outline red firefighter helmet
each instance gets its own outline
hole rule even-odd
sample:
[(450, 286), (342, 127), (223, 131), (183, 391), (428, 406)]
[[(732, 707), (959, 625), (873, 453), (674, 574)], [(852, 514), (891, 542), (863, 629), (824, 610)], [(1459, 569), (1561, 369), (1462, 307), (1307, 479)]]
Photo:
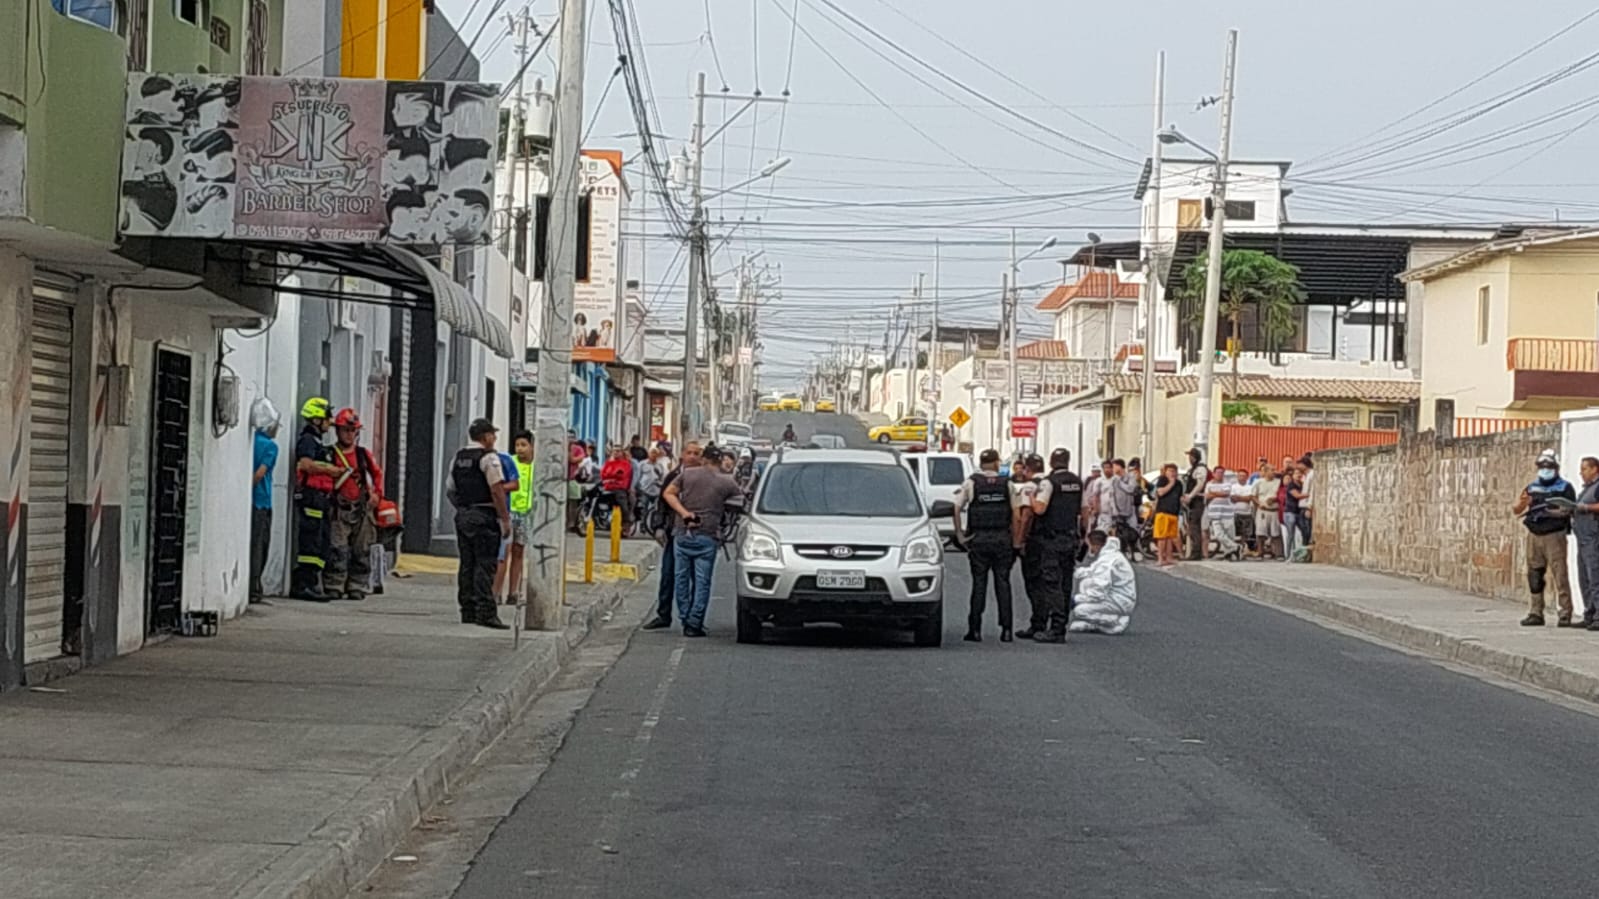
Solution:
[(334, 428), (352, 428), (358, 430), (362, 428), (362, 424), (357, 413), (354, 409), (348, 407), (339, 410), (335, 416), (333, 422)]

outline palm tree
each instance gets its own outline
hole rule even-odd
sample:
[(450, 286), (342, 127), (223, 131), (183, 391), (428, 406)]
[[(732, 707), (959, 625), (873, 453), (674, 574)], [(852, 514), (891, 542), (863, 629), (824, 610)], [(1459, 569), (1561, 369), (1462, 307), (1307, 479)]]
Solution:
[[(1295, 332), (1294, 306), (1304, 303), (1305, 294), (1299, 280), (1299, 268), (1262, 251), (1237, 249), (1224, 251), (1221, 293), (1219, 311), (1230, 323), (1233, 345), (1238, 347), (1241, 315), (1246, 308), (1253, 306), (1257, 321), (1268, 346), (1274, 346)], [(1209, 259), (1201, 258), (1187, 268), (1183, 282), (1175, 292), (1177, 299), (1203, 300)], [(1238, 355), (1235, 351), (1232, 355), (1232, 395), (1236, 398), (1238, 389)], [(1202, 303), (1197, 314), (1203, 315)]]

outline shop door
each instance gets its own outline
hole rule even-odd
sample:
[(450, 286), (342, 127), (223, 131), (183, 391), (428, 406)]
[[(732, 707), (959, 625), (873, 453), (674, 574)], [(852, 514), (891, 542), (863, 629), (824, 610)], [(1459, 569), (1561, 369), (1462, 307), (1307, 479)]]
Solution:
[(30, 443), (29, 458), (25, 611), (25, 660), (26, 664), (62, 655), (65, 581), (70, 407), (72, 388), (72, 313), (68, 305), (35, 299), (30, 384)]
[(177, 630), (180, 624), (186, 526), (187, 483), (192, 389), (191, 357), (171, 350), (157, 349), (155, 364), (150, 482), (153, 495), (150, 513), (149, 584), (147, 629), (149, 634), (168, 633)]

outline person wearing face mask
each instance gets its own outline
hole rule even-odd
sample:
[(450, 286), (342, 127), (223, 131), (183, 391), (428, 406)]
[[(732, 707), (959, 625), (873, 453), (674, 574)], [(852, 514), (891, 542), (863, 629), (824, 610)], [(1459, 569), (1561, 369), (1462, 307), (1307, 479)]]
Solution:
[(1557, 457), (1552, 449), (1546, 449), (1537, 457), (1537, 478), (1522, 491), (1511, 512), (1521, 519), (1528, 532), (1526, 546), (1530, 599), (1529, 614), (1519, 622), (1524, 626), (1544, 626), (1544, 596), (1546, 581), (1552, 579), (1558, 613), (1557, 627), (1571, 627), (1573, 611), (1567, 568), (1567, 539), (1571, 529), (1571, 509), (1576, 497), (1575, 489), (1560, 476)]

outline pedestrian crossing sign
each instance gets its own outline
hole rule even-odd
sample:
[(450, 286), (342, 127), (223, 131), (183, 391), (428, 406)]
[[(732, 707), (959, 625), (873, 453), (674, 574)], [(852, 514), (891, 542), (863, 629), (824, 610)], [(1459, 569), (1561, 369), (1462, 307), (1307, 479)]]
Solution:
[(963, 407), (957, 406), (951, 412), (948, 417), (949, 421), (958, 428), (964, 427), (972, 418)]

